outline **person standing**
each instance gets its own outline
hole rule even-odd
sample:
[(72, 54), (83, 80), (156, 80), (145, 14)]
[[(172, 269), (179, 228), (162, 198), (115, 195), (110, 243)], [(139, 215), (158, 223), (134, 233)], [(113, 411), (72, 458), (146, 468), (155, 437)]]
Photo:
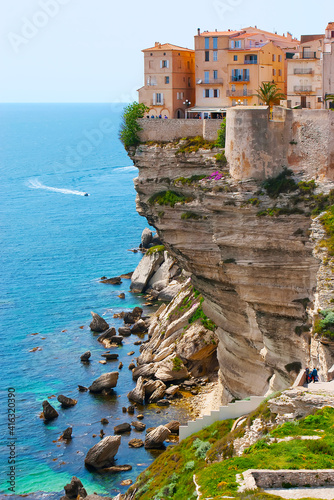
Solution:
[(318, 373), (316, 368), (314, 367), (311, 374), (311, 381), (313, 381), (313, 383), (318, 382)]

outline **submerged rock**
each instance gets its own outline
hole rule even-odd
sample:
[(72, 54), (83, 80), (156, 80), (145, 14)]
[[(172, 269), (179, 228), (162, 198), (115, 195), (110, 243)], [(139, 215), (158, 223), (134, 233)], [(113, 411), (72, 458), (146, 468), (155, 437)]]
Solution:
[(89, 450), (86, 456), (85, 460), (85, 464), (94, 468), (99, 469), (107, 467), (113, 465), (114, 458), (118, 451), (121, 441), (121, 436), (107, 436)]
[(133, 439), (129, 441), (129, 447), (134, 448), (139, 448), (144, 446), (144, 442), (140, 439)]
[(97, 314), (97, 313), (91, 312), (91, 314), (93, 318), (92, 322), (90, 324), (90, 329), (93, 331), (98, 333), (101, 332), (101, 333), (107, 330), (108, 330), (109, 326), (107, 322), (101, 317)]
[(115, 466), (109, 467), (104, 469), (104, 471), (112, 473), (126, 472), (132, 470), (132, 466), (130, 465), (118, 465), (120, 466)]
[(89, 387), (89, 391), (94, 393), (98, 393), (103, 391), (104, 390), (109, 390), (115, 387), (116, 387), (118, 379), (119, 373), (117, 372), (109, 372), (111, 373), (106, 373), (102, 375), (92, 383), (93, 384)]
[(46, 400), (42, 402), (43, 412), (43, 419), (47, 421), (52, 420), (58, 417), (59, 415), (58, 413), (52, 405)]
[(69, 408), (74, 406), (77, 404), (77, 400), (75, 400), (71, 398), (69, 398), (63, 395), (59, 395), (57, 399), (61, 404), (62, 407), (65, 408)]
[(108, 278), (104, 277), (102, 278), (101, 278), (100, 282), (105, 284), (116, 285), (120, 285), (122, 283), (121, 278), (122, 277), (118, 277)]

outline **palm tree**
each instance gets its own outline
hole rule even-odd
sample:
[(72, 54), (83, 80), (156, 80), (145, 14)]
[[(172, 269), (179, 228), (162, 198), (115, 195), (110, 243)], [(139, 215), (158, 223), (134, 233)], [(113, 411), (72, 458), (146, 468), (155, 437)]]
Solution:
[(276, 83), (272, 82), (262, 82), (262, 83), (258, 90), (257, 90), (255, 95), (259, 97), (263, 102), (271, 108), (273, 105), (278, 103), (281, 99), (285, 99), (286, 98), (285, 94), (281, 93), (279, 88), (278, 88)]

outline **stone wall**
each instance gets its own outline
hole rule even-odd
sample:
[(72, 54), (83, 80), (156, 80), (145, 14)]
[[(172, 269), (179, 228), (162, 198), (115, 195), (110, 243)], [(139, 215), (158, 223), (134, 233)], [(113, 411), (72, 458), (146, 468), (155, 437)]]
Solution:
[(213, 141), (217, 139), (217, 133), (223, 120), (210, 120), (188, 119), (144, 119), (138, 120), (142, 129), (139, 135), (141, 142), (155, 141), (171, 142), (175, 140), (190, 137), (202, 136), (207, 140)]
[(243, 473), (244, 483), (244, 489), (269, 488), (281, 488), (290, 484), (293, 487), (304, 487), (308, 486), (315, 487), (327, 487), (334, 486), (334, 470), (328, 469), (322, 470), (279, 470), (275, 471), (271, 470), (249, 470)]
[(226, 153), (230, 166), (230, 173), (235, 179), (244, 180), (253, 178), (259, 180), (278, 175), (283, 167), (288, 167), (296, 173), (310, 178), (334, 180), (334, 113), (328, 110), (313, 110), (301, 109), (297, 110), (275, 107), (272, 120), (269, 119), (269, 107), (235, 107), (227, 110)]

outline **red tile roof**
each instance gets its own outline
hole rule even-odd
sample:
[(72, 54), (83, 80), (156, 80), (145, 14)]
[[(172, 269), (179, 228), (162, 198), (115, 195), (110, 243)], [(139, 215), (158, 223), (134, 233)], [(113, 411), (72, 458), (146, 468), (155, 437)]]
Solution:
[(180, 51), (195, 52), (193, 51), (195, 50), (182, 47), (167, 43), (163, 44), (159, 44), (153, 47), (142, 50), (142, 52), (162, 51)]
[(209, 32), (202, 32), (200, 36), (208, 37), (217, 36), (230, 36), (232, 35), (241, 33), (241, 30), (237, 31), (232, 30), (228, 31), (224, 31), (218, 32), (219, 31)]

